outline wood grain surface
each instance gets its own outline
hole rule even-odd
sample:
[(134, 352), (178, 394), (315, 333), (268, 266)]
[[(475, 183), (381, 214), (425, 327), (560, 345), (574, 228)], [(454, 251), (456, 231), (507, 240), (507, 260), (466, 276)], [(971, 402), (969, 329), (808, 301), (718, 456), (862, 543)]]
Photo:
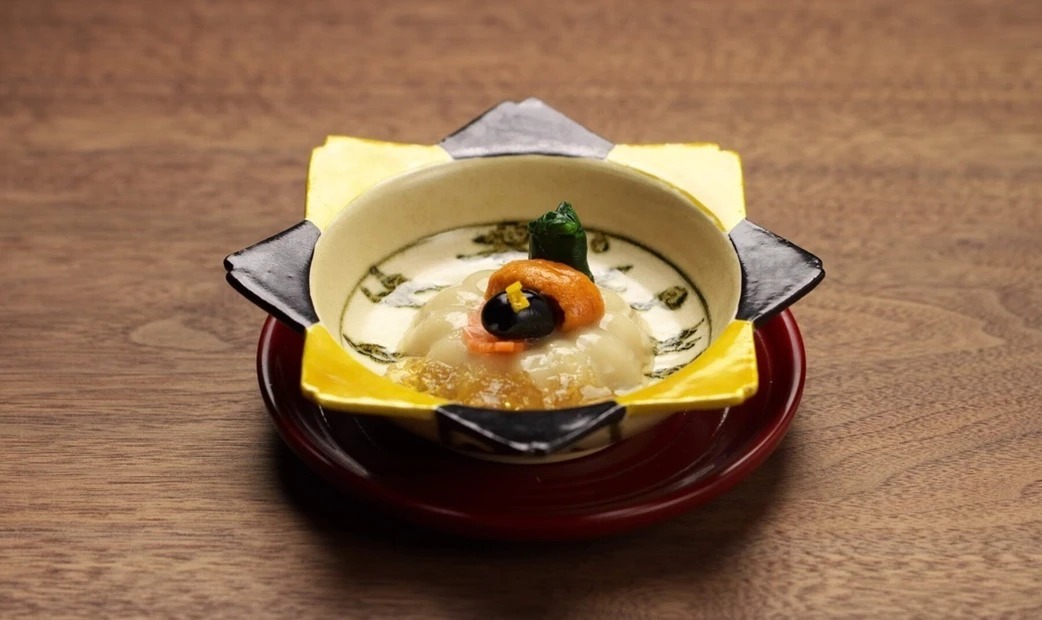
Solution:
[[(3, 0), (0, 17), (0, 617), (583, 618), (1042, 618), (1042, 3), (1031, 0), (638, 2), (176, 2)], [(616, 142), (711, 141), (742, 153), (751, 219), (819, 253), (830, 275), (795, 311), (809, 350), (809, 376), (803, 404), (787, 439), (761, 470), (719, 501), (663, 525), (619, 538), (564, 545), (483, 545), (410, 531), (335, 495), (283, 448), (262, 406), (253, 365), (262, 314), (224, 283), (222, 257), (300, 220), (309, 152), (330, 133), (430, 144), (500, 100), (537, 96)]]

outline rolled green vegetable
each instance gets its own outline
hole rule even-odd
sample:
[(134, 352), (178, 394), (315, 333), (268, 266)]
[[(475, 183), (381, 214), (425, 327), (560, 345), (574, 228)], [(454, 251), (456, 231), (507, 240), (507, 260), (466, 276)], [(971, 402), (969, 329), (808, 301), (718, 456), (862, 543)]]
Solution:
[(592, 280), (594, 279), (587, 261), (587, 240), (585, 232), (576, 212), (568, 202), (561, 202), (555, 211), (550, 211), (528, 224), (529, 236), (529, 258), (549, 260), (565, 264), (583, 273)]

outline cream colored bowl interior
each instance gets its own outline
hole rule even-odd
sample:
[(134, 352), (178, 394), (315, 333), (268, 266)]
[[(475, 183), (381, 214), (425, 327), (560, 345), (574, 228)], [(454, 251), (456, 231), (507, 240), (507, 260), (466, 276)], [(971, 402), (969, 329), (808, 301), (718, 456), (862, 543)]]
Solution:
[(453, 228), (504, 221), (531, 220), (566, 200), (574, 206), (585, 226), (632, 239), (668, 259), (698, 287), (706, 302), (712, 326), (711, 339), (715, 339), (735, 316), (741, 291), (741, 267), (730, 240), (703, 208), (665, 182), (618, 164), (598, 160), (543, 156), (512, 156), (470, 159), (435, 165), (382, 182), (357, 198), (338, 215), (323, 232), (315, 247), (310, 274), (311, 298), (321, 323), (336, 334), (344, 303), (372, 265), (421, 238)]

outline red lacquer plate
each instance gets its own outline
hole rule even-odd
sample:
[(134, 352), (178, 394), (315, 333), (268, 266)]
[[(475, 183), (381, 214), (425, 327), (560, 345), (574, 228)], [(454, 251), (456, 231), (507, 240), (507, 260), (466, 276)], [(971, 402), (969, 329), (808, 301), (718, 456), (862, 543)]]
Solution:
[(556, 540), (589, 538), (625, 532), (677, 516), (721, 495), (754, 471), (773, 452), (790, 425), (802, 395), (805, 373), (805, 354), (799, 328), (788, 309), (755, 331), (760, 386), (756, 396), (741, 405), (723, 410), (680, 413), (644, 433), (596, 453), (571, 461), (533, 465), (500, 464), (474, 459), (410, 435), (382, 418), (325, 410), (303, 397), (299, 388), (303, 336), (269, 316), (261, 332), (258, 351), (258, 372), (261, 391), (276, 427), (290, 448), (312, 469), (350, 496), (415, 524), (465, 536), (505, 540)]

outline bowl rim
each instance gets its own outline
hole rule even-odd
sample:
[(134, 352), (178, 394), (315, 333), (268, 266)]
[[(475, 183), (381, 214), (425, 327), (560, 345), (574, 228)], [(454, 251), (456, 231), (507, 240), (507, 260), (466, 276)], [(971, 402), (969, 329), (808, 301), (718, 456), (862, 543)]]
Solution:
[[(338, 337), (344, 305), (341, 283), (364, 278), (364, 270), (370, 259), (357, 263), (347, 276), (341, 269), (347, 249), (355, 246), (353, 241), (367, 235), (358, 231), (382, 225), (385, 209), (403, 209), (401, 192), (426, 194), (425, 189), (438, 185), (458, 186), (461, 181), (465, 185), (473, 178), (489, 174), (526, 177), (549, 170), (565, 179), (574, 175), (598, 184), (601, 175), (620, 184), (620, 189), (661, 194), (670, 214), (683, 210), (692, 210), (691, 234), (700, 234), (700, 255), (718, 255), (726, 276), (716, 287), (726, 286), (730, 300), (713, 304), (706, 304), (707, 285), (691, 275), (703, 272), (694, 267), (683, 270), (674, 259), (674, 254), (688, 250), (675, 248), (668, 254), (650, 245), (661, 231), (640, 240), (623, 232), (631, 213), (616, 212), (598, 223), (612, 229), (609, 233), (642, 248), (676, 271), (691, 284), (712, 319), (712, 331), (708, 348), (723, 335), (732, 340), (746, 338), (742, 329), (737, 337), (728, 327), (736, 321), (742, 282), (740, 258), (716, 214), (669, 181), (617, 162), (536, 155), (505, 155), (496, 157), (434, 163), (410, 170), (382, 180), (357, 196), (330, 218), (316, 242), (308, 275), (312, 300), (320, 323), (329, 337), (342, 345), (337, 349), (322, 344), (322, 358), (316, 356), (315, 364), (327, 368), (340, 363), (338, 372), (351, 373), (350, 364), (330, 359), (345, 347)], [(410, 234), (373, 262), (379, 264), (400, 249), (422, 239), (461, 227), (490, 226), (500, 222), (499, 214), (489, 219), (456, 218), (452, 223), (425, 229), (415, 238)], [(756, 387), (737, 385), (741, 377), (731, 377), (737, 383), (731, 393), (715, 385), (716, 403), (706, 398), (703, 406), (719, 406), (735, 403), (749, 395), (739, 391)], [(733, 343), (723, 352), (752, 362), (746, 373), (755, 374), (755, 358), (750, 349)], [(312, 389), (314, 398), (321, 399), (331, 392), (310, 383), (312, 379), (326, 381), (319, 373), (304, 379), (305, 389)], [(643, 386), (627, 397), (627, 404), (657, 400)], [(386, 400), (409, 400), (409, 396), (397, 390), (381, 392)], [(414, 403), (421, 406), (451, 404), (446, 399), (423, 399)], [(327, 406), (351, 410), (351, 404), (329, 400)], [(309, 329), (308, 333), (328, 341), (317, 329)], [(357, 287), (356, 283), (346, 291), (348, 301)], [(689, 394), (675, 394), (671, 398), (691, 399)], [(364, 220), (356, 220), (360, 209)], [(339, 292), (330, 295), (330, 286)]]
[[(461, 419), (453, 402), (411, 390), (369, 370), (343, 347), (328, 326), (319, 321), (307, 326), (302, 389), (315, 401), (331, 409), (415, 419), (432, 419), (440, 415), (450, 417), (460, 431), (476, 436), (482, 434), (474, 421)], [(687, 365), (669, 376), (605, 402), (624, 407), (627, 415), (658, 415), (683, 408), (714, 408), (738, 404), (754, 394), (758, 386), (752, 322), (736, 315), (719, 327), (710, 346)], [(331, 172), (338, 166), (343, 170), (365, 168), (368, 161), (381, 161), (381, 174), (388, 174), (387, 162), (395, 158), (399, 144), (341, 137), (331, 142), (336, 146), (330, 153), (319, 152), (318, 174), (309, 177), (309, 192), (322, 195), (319, 219), (326, 222), (314, 245), (316, 254), (327, 230), (342, 229), (355, 202), (373, 195), (395, 191), (395, 186), (463, 162), (434, 160), (419, 164), (413, 145), (407, 145), (402, 155), (406, 167), (363, 188), (353, 185), (350, 194), (339, 194), (340, 210), (332, 214), (326, 206), (335, 202), (323, 181), (334, 176)], [(671, 193), (705, 217), (725, 239), (729, 238), (725, 224), (730, 216), (744, 211), (744, 203), (731, 204), (717, 213), (671, 179), (655, 175), (650, 167), (632, 167), (639, 157), (630, 152), (627, 164), (614, 161), (581, 162), (592, 170), (619, 175), (629, 180)], [(556, 157), (536, 154), (503, 154), (495, 156), (495, 162), (528, 161), (533, 157), (550, 160)], [(698, 161), (706, 162), (706, 151), (731, 160), (716, 147), (698, 144), (691, 147)], [(678, 151), (680, 145), (658, 145), (667, 152), (669, 162), (686, 161)], [(654, 144), (636, 150), (650, 155), (652, 161), (660, 161), (662, 154)], [(607, 409), (592, 413), (584, 406), (570, 409), (594, 417), (606, 415)], [(715, 177), (713, 183), (737, 182), (738, 176)], [(741, 269), (741, 257), (735, 245), (728, 243), (728, 252), (737, 258)], [(362, 156), (362, 150), (379, 150), (383, 156)], [(747, 280), (741, 277), (739, 298)], [(308, 268), (309, 281), (314, 284), (313, 272)], [(343, 377), (351, 377), (352, 384), (345, 384)]]

